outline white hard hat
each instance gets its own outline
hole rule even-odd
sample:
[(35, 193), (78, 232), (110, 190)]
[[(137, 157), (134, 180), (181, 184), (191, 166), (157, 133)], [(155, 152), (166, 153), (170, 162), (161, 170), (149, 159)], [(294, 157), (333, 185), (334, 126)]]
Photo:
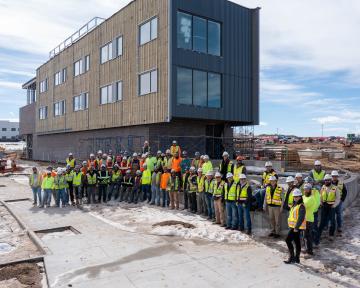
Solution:
[(229, 154), (229, 153), (225, 151), (224, 151), (222, 155), (222, 157), (223, 157), (227, 156), (228, 158)]
[(324, 177), (324, 180), (332, 180), (332, 178), (330, 174), (326, 174)]
[(316, 166), (321, 166), (322, 165), (320, 160), (316, 160), (314, 164)]
[(158, 149), (157, 154), (161, 154), (162, 153), (160, 149), (159, 151)]
[(273, 167), (272, 162), (268, 161), (265, 163), (265, 167), (272, 167), (272, 165)]
[(234, 176), (233, 175), (231, 172), (229, 172), (226, 174), (226, 178), (230, 178)]
[(288, 176), (286, 179), (286, 183), (294, 182), (295, 180), (292, 176)]
[(269, 181), (277, 181), (277, 178), (274, 176), (270, 176), (269, 179)]
[(172, 144), (177, 144), (177, 142), (178, 141), (174, 140), (173, 139)]
[(338, 178), (339, 175), (338, 171), (335, 170), (331, 172), (331, 176), (337, 176)]
[(170, 149), (167, 149), (166, 152), (168, 154), (172, 153), (171, 152)]
[(98, 154), (102, 154), (102, 150), (98, 150), (97, 154), (98, 152)]
[(208, 155), (204, 155), (203, 157), (204, 161), (205, 159), (209, 159), (209, 156)]
[(73, 156), (73, 153), (70, 152), (68, 155), (69, 156)]
[(61, 173), (62, 172), (62, 168), (60, 167), (57, 168), (57, 173)]
[(125, 156), (121, 159), (123, 160), (127, 160), (127, 157)]
[(292, 193), (294, 197), (301, 196), (302, 196), (302, 194), (301, 190), (296, 188), (297, 189), (294, 189)]
[(222, 177), (220, 172), (216, 172), (215, 175), (216, 179), (218, 177)]
[(92, 153), (91, 152), (90, 157), (94, 157), (96, 156)]
[(198, 168), (197, 172), (203, 172), (203, 169), (202, 168)]
[(189, 170), (192, 171), (196, 171), (196, 168), (193, 166), (191, 166)]
[(239, 179), (247, 179), (246, 175), (244, 174), (239, 174)]
[(208, 171), (206, 174), (206, 176), (213, 176), (214, 175), (212, 171)]
[(296, 173), (295, 178), (303, 178), (303, 175), (300, 173)]
[(83, 161), (82, 163), (83, 165), (87, 165), (87, 161)]
[(113, 160), (112, 159), (112, 157), (108, 156), (107, 159), (109, 161)]
[(139, 155), (137, 153), (133, 153), (133, 157), (137, 157)]
[(145, 152), (144, 154), (141, 155), (141, 158), (145, 158), (147, 156)]

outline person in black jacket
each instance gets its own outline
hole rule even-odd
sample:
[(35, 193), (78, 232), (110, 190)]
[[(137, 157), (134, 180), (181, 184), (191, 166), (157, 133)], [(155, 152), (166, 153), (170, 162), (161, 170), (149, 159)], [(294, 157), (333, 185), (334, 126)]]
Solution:
[(244, 214), (245, 212), (247, 230), (247, 234), (250, 235), (251, 233), (252, 227), (250, 213), (250, 209), (252, 201), (252, 189), (247, 180), (247, 178), (245, 174), (240, 174), (239, 178), (239, 182), (237, 192), (237, 202), (239, 221), (239, 229), (240, 231), (244, 231)]
[[(289, 256), (288, 260), (284, 261), (285, 264), (300, 263), (301, 244), (300, 237), (300, 231), (306, 229), (306, 218), (305, 220), (306, 211), (305, 207), (303, 203), (302, 194), (300, 190), (296, 188), (293, 192), (293, 205), (289, 213), (288, 221), (289, 231), (286, 239), (286, 243), (288, 247), (289, 251)], [(294, 241), (296, 249), (296, 254), (294, 254), (294, 247), (292, 243)]]
[(338, 187), (341, 196), (339, 205), (335, 208), (336, 225), (338, 234), (341, 236), (342, 230), (342, 220), (343, 216), (342, 205), (346, 198), (347, 194), (347, 189), (344, 183), (340, 182), (339, 179), (339, 175), (338, 171), (332, 171), (331, 175), (332, 177), (332, 184)]

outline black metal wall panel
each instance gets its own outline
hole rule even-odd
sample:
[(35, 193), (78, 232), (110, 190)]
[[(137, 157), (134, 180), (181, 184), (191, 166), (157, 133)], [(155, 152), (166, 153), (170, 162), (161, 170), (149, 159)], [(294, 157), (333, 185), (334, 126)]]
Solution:
[[(256, 125), (259, 121), (259, 59), (259, 36), (258, 21), (259, 9), (249, 9), (225, 0), (169, 0), (171, 4), (171, 55), (170, 59), (171, 79), (171, 102), (170, 113), (172, 118), (194, 118), (228, 122), (241, 125)], [(178, 66), (220, 73), (222, 74), (222, 107), (218, 109), (183, 105), (177, 105), (176, 91), (182, 87), (177, 87), (176, 78), (176, 70)], [(220, 57), (195, 52), (188, 50), (177, 48), (177, 10), (218, 21), (222, 24), (222, 53)]]

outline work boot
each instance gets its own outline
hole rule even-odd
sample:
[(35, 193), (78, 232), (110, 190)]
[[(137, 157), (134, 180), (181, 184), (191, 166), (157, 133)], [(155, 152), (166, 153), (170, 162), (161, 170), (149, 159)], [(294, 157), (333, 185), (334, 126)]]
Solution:
[(246, 234), (249, 235), (253, 234), (252, 233), (251, 230), (247, 230)]
[(270, 237), (274, 237), (275, 235), (276, 234), (272, 232), (267, 236)]
[(224, 229), (229, 230), (231, 229), (231, 227), (227, 227)]
[(295, 262), (295, 257), (293, 256), (289, 256), (288, 260), (282, 261), (286, 264), (291, 264)]
[(300, 264), (300, 257), (299, 256), (295, 256), (294, 261), (295, 263)]

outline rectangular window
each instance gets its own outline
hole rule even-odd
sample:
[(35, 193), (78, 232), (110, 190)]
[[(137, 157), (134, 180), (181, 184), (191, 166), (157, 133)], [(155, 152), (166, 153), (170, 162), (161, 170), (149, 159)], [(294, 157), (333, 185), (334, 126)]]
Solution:
[(74, 97), (73, 100), (73, 109), (76, 113), (76, 111), (84, 110), (88, 109), (88, 93), (83, 93), (79, 95)]
[(62, 83), (66, 82), (67, 76), (67, 68), (63, 68), (62, 71)]
[(123, 88), (122, 89), (123, 84), (122, 86), (122, 81), (120, 81), (116, 83), (116, 101), (121, 101), (122, 99), (122, 90)]
[(123, 37), (121, 36), (117, 38), (116, 41), (116, 54), (117, 56), (121, 56), (123, 52)]
[(30, 104), (35, 102), (36, 100), (36, 91), (32, 89), (27, 89), (27, 104)]
[(157, 92), (157, 69), (151, 71), (143, 73), (144, 74), (139, 75), (139, 95), (145, 95), (151, 93)]
[(177, 67), (177, 104), (193, 105), (192, 104), (192, 70), (190, 69)]
[(110, 84), (111, 85), (104, 86), (100, 88), (100, 104), (104, 104), (113, 103), (115, 99), (113, 98), (112, 87), (114, 87)]
[(109, 43), (105, 45), (106, 46), (101, 47), (101, 64), (102, 64), (112, 59), (112, 42)]
[(54, 103), (54, 117), (64, 115), (65, 113), (65, 100), (64, 100)]
[(16, 128), (11, 128), (11, 131), (16, 131)]
[(140, 45), (142, 45), (151, 41), (157, 38), (158, 31), (157, 33), (158, 27), (158, 18), (156, 17), (140, 25), (139, 31), (140, 37)]
[(2, 131), (7, 131), (7, 128), (2, 128)]
[(54, 85), (57, 86), (65, 82), (66, 80), (66, 68), (62, 69), (62, 70), (57, 72), (56, 74), (55, 72), (54, 79)]
[(39, 119), (42, 120), (46, 119), (48, 114), (47, 113), (47, 106), (43, 106), (45, 107), (40, 107), (39, 110)]
[(40, 82), (40, 93), (46, 92), (48, 89), (48, 80), (46, 77), (46, 79)]
[(221, 108), (221, 74), (190, 69), (186, 68), (178, 67), (177, 70), (177, 104), (191, 105), (204, 107), (217, 108)]
[(198, 52), (212, 54), (210, 55), (221, 56), (221, 24), (212, 20), (208, 20), (202, 17), (194, 16), (181, 12), (177, 12), (177, 47)]
[(74, 76), (77, 76), (83, 73), (83, 60), (81, 59), (77, 61), (74, 64)]
[(85, 56), (85, 72), (89, 71), (90, 67), (90, 55), (86, 55), (88, 56)]

